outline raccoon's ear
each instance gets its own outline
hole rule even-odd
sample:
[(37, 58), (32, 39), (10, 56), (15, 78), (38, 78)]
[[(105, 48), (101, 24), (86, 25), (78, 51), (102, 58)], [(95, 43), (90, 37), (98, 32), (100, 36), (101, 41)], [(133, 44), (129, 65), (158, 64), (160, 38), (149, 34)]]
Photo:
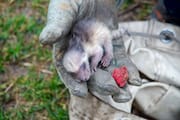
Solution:
[(72, 33), (72, 37), (71, 35), (72, 39), (75, 39), (77, 35), (76, 33)]
[(79, 37), (74, 34), (73, 34), (71, 39), (69, 41), (69, 46), (75, 46), (80, 44), (80, 37)]
[(69, 41), (69, 48), (68, 46), (69, 50), (75, 43), (75, 42), (72, 37)]
[(70, 39), (69, 44), (69, 45), (68, 49), (71, 50), (75, 50), (75, 51), (83, 53), (84, 51), (84, 49), (82, 45), (82, 41), (80, 37), (76, 36), (75, 37)]

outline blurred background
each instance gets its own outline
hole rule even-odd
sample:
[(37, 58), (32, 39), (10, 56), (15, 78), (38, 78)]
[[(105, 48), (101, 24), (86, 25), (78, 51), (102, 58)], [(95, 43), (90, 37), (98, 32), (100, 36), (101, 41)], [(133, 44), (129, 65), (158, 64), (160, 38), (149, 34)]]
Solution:
[[(47, 46), (43, 46), (39, 43), (38, 38), (41, 31), (46, 22), (47, 11), (49, 0), (0, 0), (0, 120), (68, 120), (68, 110), (69, 95), (67, 90), (63, 84), (59, 79), (52, 61), (51, 47)], [(124, 0), (124, 5), (120, 8), (118, 16), (120, 21), (144, 20), (149, 19), (154, 5), (154, 2), (150, 0)]]

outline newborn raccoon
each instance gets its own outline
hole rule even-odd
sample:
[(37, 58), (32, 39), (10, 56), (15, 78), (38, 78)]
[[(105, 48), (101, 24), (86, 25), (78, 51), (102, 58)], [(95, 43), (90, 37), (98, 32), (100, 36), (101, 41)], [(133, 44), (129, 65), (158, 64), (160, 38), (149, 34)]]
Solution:
[(90, 77), (93, 72), (95, 72), (98, 65), (99, 64), (103, 67), (107, 67), (110, 63), (113, 57), (112, 37), (110, 29), (103, 23), (93, 18), (87, 18), (78, 22), (75, 25), (72, 31), (72, 38), (70, 39), (68, 48), (67, 52), (65, 52), (63, 59), (63, 64), (66, 70), (74, 75), (78, 79), (82, 81), (87, 81)]

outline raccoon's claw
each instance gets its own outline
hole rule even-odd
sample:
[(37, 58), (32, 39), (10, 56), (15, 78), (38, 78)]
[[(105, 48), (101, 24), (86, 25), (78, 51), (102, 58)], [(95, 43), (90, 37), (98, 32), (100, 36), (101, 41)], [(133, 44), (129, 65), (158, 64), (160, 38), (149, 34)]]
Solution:
[(109, 66), (112, 59), (111, 57), (105, 56), (104, 56), (101, 61), (101, 66), (104, 67), (108, 67)]
[(93, 73), (97, 71), (97, 67), (92, 67), (91, 69), (91, 73)]

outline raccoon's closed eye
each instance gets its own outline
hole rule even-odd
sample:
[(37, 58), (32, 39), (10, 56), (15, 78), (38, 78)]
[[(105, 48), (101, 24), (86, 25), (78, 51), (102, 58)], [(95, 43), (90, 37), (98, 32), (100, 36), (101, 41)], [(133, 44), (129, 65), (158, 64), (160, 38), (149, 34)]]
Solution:
[(74, 32), (72, 35), (72, 38), (75, 38), (76, 36)]
[(81, 69), (86, 69), (86, 64), (84, 62), (81, 66)]

